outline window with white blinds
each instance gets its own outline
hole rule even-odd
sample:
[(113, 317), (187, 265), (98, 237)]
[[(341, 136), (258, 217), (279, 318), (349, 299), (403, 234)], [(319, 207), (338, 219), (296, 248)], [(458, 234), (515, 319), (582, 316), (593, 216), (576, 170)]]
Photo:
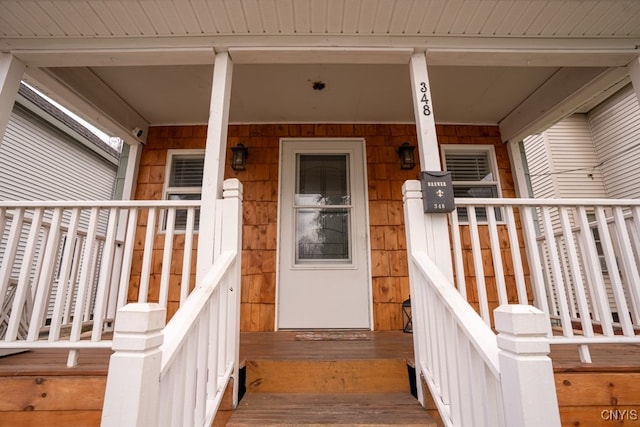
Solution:
[[(442, 155), (444, 168), (451, 173), (455, 197), (466, 198), (495, 198), (500, 197), (500, 192), (494, 147), (489, 145), (476, 146), (462, 145), (447, 145), (442, 147)], [(477, 220), (486, 221), (486, 209), (477, 207), (476, 212)], [(458, 208), (458, 216), (461, 221), (468, 221), (468, 215), (466, 208)], [(501, 221), (501, 212), (496, 208), (496, 218)]]
[[(204, 150), (169, 150), (167, 160), (167, 178), (165, 186), (164, 198), (168, 200), (200, 200), (201, 198), (204, 163)], [(176, 215), (175, 230), (186, 230), (187, 210), (177, 210)], [(196, 210), (195, 229), (199, 229), (199, 210)], [(163, 223), (163, 230), (166, 226), (166, 214)]]

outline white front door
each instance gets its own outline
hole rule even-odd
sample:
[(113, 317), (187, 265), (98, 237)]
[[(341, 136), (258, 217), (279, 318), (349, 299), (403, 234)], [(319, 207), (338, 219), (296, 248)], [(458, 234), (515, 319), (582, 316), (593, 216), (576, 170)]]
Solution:
[(299, 140), (281, 141), (278, 301), (277, 321), (279, 329), (371, 328), (371, 310), (367, 210), (366, 200), (364, 140)]

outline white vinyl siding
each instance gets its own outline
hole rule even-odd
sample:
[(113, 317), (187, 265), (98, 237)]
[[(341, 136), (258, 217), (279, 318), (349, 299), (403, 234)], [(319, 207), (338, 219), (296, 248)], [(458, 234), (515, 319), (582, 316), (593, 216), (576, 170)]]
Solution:
[(632, 86), (628, 86), (589, 113), (589, 119), (596, 152), (599, 160), (602, 164), (600, 168), (602, 172), (607, 192), (607, 198), (640, 198), (640, 180), (637, 175), (640, 170), (640, 107)]
[(524, 140), (524, 146), (529, 172), (529, 177), (534, 198), (553, 198), (556, 193), (554, 182), (551, 175), (552, 167), (552, 160), (549, 154), (546, 136), (543, 134), (532, 135)]
[(12, 113), (4, 138), (0, 144), (0, 168), (3, 172), (0, 178), (0, 200), (108, 200), (112, 198), (117, 166), (104, 160), (69, 137), (17, 105)]

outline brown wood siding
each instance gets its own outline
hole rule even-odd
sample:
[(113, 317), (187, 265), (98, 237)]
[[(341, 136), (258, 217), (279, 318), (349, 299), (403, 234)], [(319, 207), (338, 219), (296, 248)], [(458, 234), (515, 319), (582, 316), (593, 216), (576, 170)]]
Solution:
[[(274, 329), (275, 320), (278, 172), (280, 138), (364, 138), (366, 143), (370, 230), (373, 309), (375, 330), (397, 330), (402, 328), (401, 304), (409, 295), (409, 287), (402, 199), (402, 184), (409, 179), (418, 179), (419, 167), (409, 171), (400, 169), (396, 149), (405, 141), (416, 146), (415, 125), (391, 124), (270, 124), (265, 125), (230, 125), (228, 132), (228, 145), (244, 144), (249, 151), (246, 171), (233, 171), (227, 163), (225, 177), (237, 177), (244, 184), (241, 330), (246, 331), (270, 331)], [(166, 163), (166, 150), (204, 148), (206, 136), (206, 126), (151, 127), (147, 143), (143, 148), (136, 194), (136, 199), (161, 199)], [(436, 130), (441, 144), (493, 144), (495, 148), (503, 197), (514, 197), (515, 193), (507, 150), (500, 140), (498, 127), (492, 126), (456, 126), (438, 125)], [(150, 301), (158, 292), (160, 266), (159, 262), (154, 264), (150, 289)], [(177, 291), (171, 291), (169, 315), (175, 311)], [(179, 266), (175, 265), (172, 285), (179, 280)], [(130, 297), (137, 291), (136, 278), (132, 282)], [(159, 257), (162, 242), (160, 238), (156, 243)], [(139, 275), (139, 267), (134, 267), (134, 273)], [(137, 259), (141, 258), (141, 249)]]

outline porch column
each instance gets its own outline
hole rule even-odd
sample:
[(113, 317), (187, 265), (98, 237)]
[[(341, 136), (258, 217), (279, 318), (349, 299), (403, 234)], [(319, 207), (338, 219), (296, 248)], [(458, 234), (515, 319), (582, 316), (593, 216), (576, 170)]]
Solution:
[(24, 64), (19, 61), (11, 54), (0, 53), (0, 142), (4, 135), (13, 107), (23, 75), (25, 68)]
[(222, 190), (227, 142), (227, 133), (232, 75), (233, 64), (227, 52), (217, 53), (215, 58), (207, 135), (205, 153), (202, 189), (202, 203), (200, 215), (201, 219), (199, 229), (196, 283), (200, 280), (214, 261), (214, 232), (215, 204), (217, 199), (222, 197)]
[(628, 69), (630, 78), (637, 98), (640, 104), (640, 57), (637, 57), (629, 64)]
[[(410, 63), (411, 80), (420, 160), (421, 171), (442, 171), (439, 152), (439, 147), (437, 139), (432, 100), (425, 53), (415, 53), (412, 57)], [(427, 235), (427, 252), (431, 258), (440, 269), (443, 274), (453, 283), (453, 273), (450, 249), (447, 214), (427, 214), (424, 218)]]

